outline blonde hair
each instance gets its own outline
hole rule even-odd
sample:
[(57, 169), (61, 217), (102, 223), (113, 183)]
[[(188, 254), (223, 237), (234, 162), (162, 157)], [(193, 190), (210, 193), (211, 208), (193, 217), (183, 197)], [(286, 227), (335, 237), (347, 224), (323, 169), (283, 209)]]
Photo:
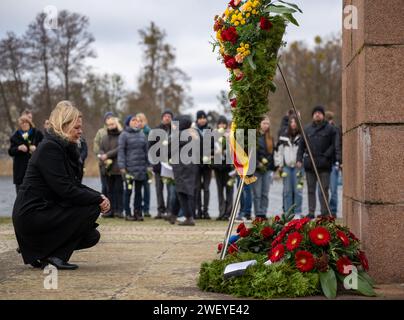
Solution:
[(136, 113), (136, 118), (139, 118), (143, 121), (145, 125), (149, 123), (148, 122), (147, 118), (144, 113), (138, 113), (137, 115)]
[(123, 129), (122, 125), (120, 123), (119, 119), (116, 117), (111, 117), (107, 119), (106, 122), (107, 123), (109, 121), (113, 121), (115, 124), (119, 132), (121, 132)]
[(51, 113), (49, 119), (49, 129), (52, 129), (54, 133), (64, 139), (68, 139), (67, 131), (68, 133), (76, 123), (79, 118), (82, 118), (82, 113), (69, 101), (60, 101)]

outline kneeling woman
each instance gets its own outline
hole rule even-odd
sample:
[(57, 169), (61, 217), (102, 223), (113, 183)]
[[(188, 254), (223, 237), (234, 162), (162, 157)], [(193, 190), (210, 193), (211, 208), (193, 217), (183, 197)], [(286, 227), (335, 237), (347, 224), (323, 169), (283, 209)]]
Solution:
[(97, 244), (100, 238), (100, 234), (96, 229), (99, 225), (95, 223), (100, 214), (107, 212), (110, 208), (109, 200), (103, 195), (81, 184), (83, 169), (77, 144), (82, 133), (82, 116), (78, 109), (67, 101), (61, 101), (52, 112), (49, 119), (49, 127), (42, 142), (30, 160), (26, 173), (15, 202), (13, 212), (13, 222), (17, 240), (25, 264), (30, 264), (35, 267), (39, 267), (51, 264), (60, 269), (75, 269), (79, 266), (68, 263), (73, 251), (92, 247)]

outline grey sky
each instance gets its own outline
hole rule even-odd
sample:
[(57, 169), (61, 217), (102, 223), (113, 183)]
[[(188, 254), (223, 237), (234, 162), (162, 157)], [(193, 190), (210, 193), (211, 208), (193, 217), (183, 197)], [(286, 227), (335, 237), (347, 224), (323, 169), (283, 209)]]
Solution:
[[(217, 55), (213, 53), (209, 41), (213, 33), (212, 27), (214, 15), (223, 13), (228, 1), (221, 0), (114, 0), (0, 0), (0, 37), (3, 37), (6, 31), (13, 31), (19, 34), (23, 33), (38, 12), (42, 11), (46, 5), (55, 5), (59, 10), (66, 9), (90, 16), (90, 30), (96, 38), (95, 47), (98, 57), (87, 62), (98, 72), (113, 72), (123, 75), (129, 89), (135, 89), (137, 76), (141, 67), (141, 51), (138, 45), (139, 40), (137, 30), (146, 26), (153, 21), (167, 32), (167, 40), (176, 48), (177, 58), (177, 65), (185, 71), (191, 78), (191, 93), (194, 98), (195, 108), (212, 109), (217, 108), (216, 96), (221, 89), (227, 89), (227, 72), (224, 66), (217, 61)], [(342, 22), (342, 0), (289, 0), (300, 6), (304, 13), (295, 16), (301, 24), (299, 28), (292, 25), (288, 27), (285, 39), (288, 43), (295, 40), (303, 40), (310, 44), (316, 35), (326, 36), (340, 31)]]

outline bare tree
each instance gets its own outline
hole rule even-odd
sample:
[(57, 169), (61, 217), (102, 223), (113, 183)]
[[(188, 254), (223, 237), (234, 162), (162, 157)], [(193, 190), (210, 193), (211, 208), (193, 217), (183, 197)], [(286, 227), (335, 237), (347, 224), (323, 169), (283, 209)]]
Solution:
[(64, 98), (69, 100), (70, 90), (70, 83), (75, 78), (79, 76), (83, 70), (84, 62), (87, 58), (96, 56), (95, 51), (91, 48), (91, 44), (95, 41), (93, 35), (88, 31), (89, 21), (88, 17), (76, 13), (72, 13), (66, 10), (62, 10), (58, 16), (58, 27), (55, 31), (56, 39), (57, 43), (55, 53), (55, 68), (63, 78)]
[(36, 16), (34, 21), (30, 24), (24, 38), (28, 51), (28, 60), (31, 65), (37, 72), (33, 73), (32, 76), (39, 75), (39, 79), (40, 95), (42, 102), (40, 105), (44, 107), (43, 114), (48, 115), (51, 111), (52, 107), (51, 86), (50, 74), (54, 68), (52, 59), (52, 55), (55, 51), (55, 38), (53, 33), (49, 29), (45, 28), (44, 22), (46, 18), (45, 13), (41, 13)]

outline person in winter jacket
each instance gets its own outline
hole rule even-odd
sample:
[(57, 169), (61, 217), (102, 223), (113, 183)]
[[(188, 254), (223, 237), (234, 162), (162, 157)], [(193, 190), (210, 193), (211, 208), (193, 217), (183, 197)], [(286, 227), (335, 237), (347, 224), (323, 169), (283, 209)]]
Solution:
[(257, 154), (256, 158), (257, 162), (255, 175), (257, 179), (252, 185), (255, 216), (259, 218), (266, 218), (269, 201), (269, 191), (272, 180), (273, 171), (275, 170), (274, 157), (274, 142), (270, 128), (270, 121), (268, 117), (264, 117), (261, 122), (257, 147)]
[[(98, 130), (94, 139), (93, 144), (93, 151), (97, 157), (99, 157), (100, 147), (101, 142), (104, 136), (107, 135), (106, 121), (110, 118), (114, 116), (112, 112), (106, 112), (103, 119), (104, 121), (104, 126)], [(107, 184), (106, 177), (103, 173), (102, 167), (100, 165), (99, 168), (101, 184), (101, 191), (103, 194), (107, 194)]]
[[(305, 132), (312, 151), (315, 163), (319, 173), (321, 182), (323, 186), (328, 200), (328, 193), (330, 181), (330, 174), (334, 160), (335, 161), (341, 162), (341, 152), (337, 134), (335, 128), (326, 121), (325, 120), (325, 111), (323, 106), (316, 106), (312, 112), (313, 122), (305, 127)], [(308, 188), (309, 213), (308, 218), (315, 218), (317, 179), (303, 138), (300, 142), (297, 157), (297, 167), (301, 169), (304, 165)], [(327, 208), (322, 195), (320, 195), (321, 213), (323, 215), (328, 215)]]
[(123, 183), (121, 173), (118, 164), (118, 145), (120, 133), (122, 132), (122, 127), (117, 118), (113, 117), (106, 120), (107, 134), (101, 140), (99, 152), (100, 154), (99, 159), (101, 164), (102, 172), (106, 177), (107, 181), (107, 191), (108, 197), (111, 203), (111, 212), (103, 216), (112, 218), (114, 217), (123, 218)]
[(302, 138), (298, 125), (297, 120), (295, 116), (291, 116), (288, 122), (289, 123), (287, 133), (286, 135), (281, 135), (278, 142), (278, 149), (275, 153), (275, 166), (279, 168), (283, 181), (283, 208), (285, 212), (289, 211), (292, 206), (295, 205), (293, 212), (298, 218), (302, 213), (302, 202), (303, 180), (303, 170), (300, 168), (296, 168), (297, 154), (300, 142)]
[(227, 164), (226, 155), (227, 152), (226, 147), (226, 138), (229, 134), (228, 128), (228, 124), (227, 120), (224, 116), (220, 116), (218, 120), (217, 127), (215, 133), (219, 137), (214, 146), (215, 148), (215, 157), (219, 158), (219, 156), (221, 160), (220, 164), (215, 162), (212, 166), (215, 174), (215, 178), (217, 186), (219, 205), (219, 216), (216, 220), (228, 220), (231, 214), (232, 209), (233, 205), (233, 199), (234, 187), (231, 182), (231, 178), (228, 174), (233, 170), (233, 166), (231, 164)]
[[(135, 195), (134, 198), (134, 203), (133, 216), (126, 216), (126, 219), (130, 221), (144, 221), (141, 209), (142, 201), (142, 195), (141, 190), (144, 180), (148, 179), (147, 175), (148, 159), (148, 145), (146, 137), (139, 127), (139, 123), (136, 116), (130, 118), (129, 124), (121, 134), (119, 138), (118, 157), (118, 166), (122, 175), (126, 177), (128, 174), (133, 182)], [(128, 201), (130, 201), (130, 196), (125, 198), (126, 200), (125, 207), (129, 206)]]
[[(169, 196), (169, 189), (167, 186), (167, 201), (165, 201), (164, 196), (164, 185), (163, 180), (161, 176), (161, 163), (156, 163), (158, 164), (153, 164), (153, 169), (156, 187), (157, 209), (158, 210), (157, 215), (154, 219), (162, 219), (168, 217), (167, 213), (167, 209)], [(171, 132), (171, 124), (173, 117), (173, 113), (169, 110), (165, 110), (161, 116), (161, 123), (154, 129), (152, 131), (156, 129), (159, 130), (163, 130), (166, 132), (166, 136), (164, 140), (166, 140), (168, 146), (168, 137)], [(158, 144), (160, 137), (154, 141), (149, 141), (149, 149), (153, 147), (157, 142)], [(161, 155), (160, 154), (159, 150), (156, 155), (157, 156)]]
[[(174, 137), (174, 139), (179, 139), (178, 150), (170, 146), (169, 150), (171, 151), (170, 157), (171, 159), (172, 153), (177, 153), (181, 156), (181, 150), (190, 143), (197, 147), (192, 149), (188, 154), (191, 158), (190, 164), (180, 156), (177, 163), (172, 163), (175, 184), (176, 196), (173, 211), (169, 218), (169, 222), (173, 224), (176, 222), (179, 211), (182, 210), (186, 219), (178, 224), (182, 226), (194, 226), (194, 198), (197, 182), (197, 176), (199, 157), (194, 152), (199, 146), (199, 136), (197, 132), (194, 128), (191, 128), (192, 122), (190, 116), (182, 115), (175, 118), (179, 125), (178, 130), (179, 137)], [(184, 135), (189, 139), (186, 141), (181, 141), (185, 140)]]
[[(210, 216), (208, 212), (210, 196), (210, 186), (212, 174), (212, 170), (210, 166), (214, 149), (213, 138), (211, 144), (211, 148), (208, 150), (204, 150), (204, 141), (210, 137), (212, 137), (211, 134), (212, 130), (208, 123), (207, 117), (206, 113), (202, 110), (197, 112), (196, 117), (195, 128), (199, 134), (200, 140), (200, 157), (201, 155), (200, 163), (198, 167), (197, 180), (197, 185), (195, 197), (195, 213), (197, 219), (210, 219)], [(202, 200), (202, 191), (203, 193), (203, 203)]]
[(21, 116), (18, 120), (19, 129), (14, 132), (10, 139), (10, 146), (8, 152), (11, 157), (13, 157), (13, 182), (16, 187), (16, 192), (18, 193), (20, 185), (22, 184), (23, 180), (30, 158), (37, 148), (39, 144), (43, 139), (43, 135), (41, 131), (36, 129), (30, 117), (25, 116)]
[[(151, 171), (149, 169), (148, 172), (149, 178), (143, 182), (143, 187), (142, 206), (142, 210), (144, 217), (151, 217), (150, 212), (150, 183), (151, 179), (150, 175)], [(148, 127), (148, 122), (147, 118), (144, 113), (137, 113), (136, 116), (139, 123), (139, 127), (145, 135), (147, 140), (149, 134), (151, 130), (149, 126)]]

